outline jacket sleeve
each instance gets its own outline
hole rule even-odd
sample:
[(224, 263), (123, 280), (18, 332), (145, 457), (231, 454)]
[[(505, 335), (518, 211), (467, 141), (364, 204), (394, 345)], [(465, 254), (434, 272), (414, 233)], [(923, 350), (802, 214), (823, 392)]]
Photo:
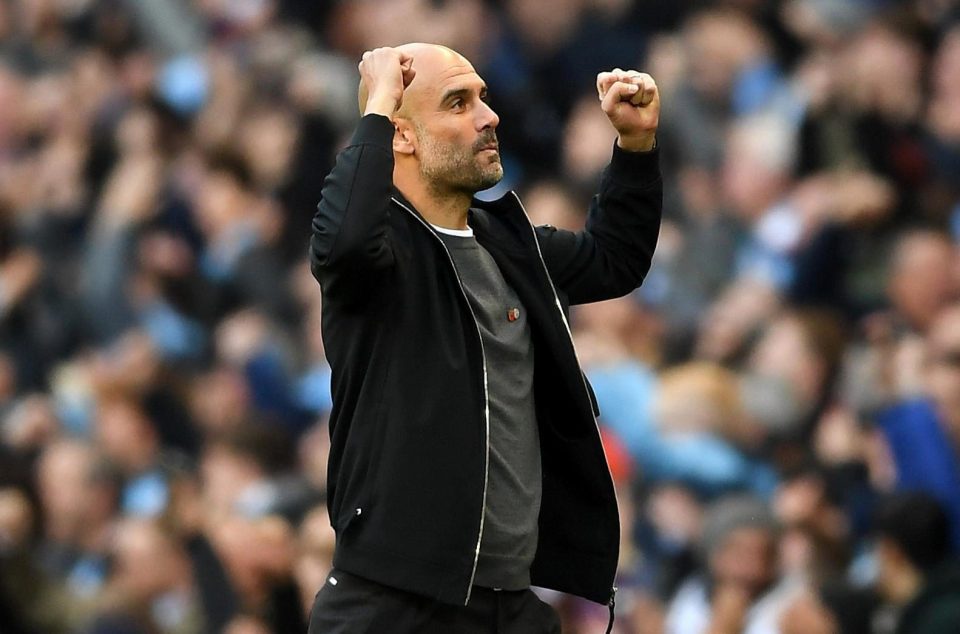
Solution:
[(324, 181), (317, 211), (313, 219), (310, 247), (311, 268), (315, 277), (322, 282), (331, 273), (348, 276), (355, 273), (359, 276), (389, 267), (394, 260), (388, 236), (388, 223), (394, 163), (391, 144), (394, 129), (389, 119), (380, 115), (367, 115), (361, 119), (348, 146), (339, 153), (334, 167)]
[(599, 193), (593, 199), (584, 231), (574, 233), (547, 226), (536, 227), (536, 232), (544, 260), (558, 291), (567, 295), (570, 304), (581, 304), (620, 297), (632, 291), (640, 285), (650, 266), (659, 231), (662, 209), (662, 185), (659, 169), (659, 153), (657, 149), (642, 153), (627, 152), (615, 146), (611, 162), (602, 175)]

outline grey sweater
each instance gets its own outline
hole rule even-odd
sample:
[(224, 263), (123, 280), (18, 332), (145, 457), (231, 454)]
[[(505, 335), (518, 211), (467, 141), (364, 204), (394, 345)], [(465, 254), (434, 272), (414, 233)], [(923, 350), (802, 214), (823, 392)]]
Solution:
[(530, 566), (536, 552), (538, 520), (541, 497), (541, 468), (539, 439), (533, 397), (534, 352), (525, 310), (514, 291), (506, 282), (492, 257), (472, 236), (453, 235), (441, 232), (440, 236), (449, 250), (479, 325), (486, 363), (489, 400), (489, 465), (484, 523), (474, 584), (485, 587), (519, 590), (530, 586)]

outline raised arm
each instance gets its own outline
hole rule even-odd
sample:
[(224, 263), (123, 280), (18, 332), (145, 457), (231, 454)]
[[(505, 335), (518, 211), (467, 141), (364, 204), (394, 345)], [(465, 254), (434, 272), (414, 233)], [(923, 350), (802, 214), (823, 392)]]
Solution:
[(650, 266), (659, 231), (662, 209), (662, 188), (655, 139), (660, 109), (659, 91), (652, 77), (638, 72), (616, 69), (597, 75), (597, 89), (601, 107), (619, 134), (610, 164), (603, 174), (598, 194), (594, 197), (584, 231), (576, 233), (538, 226), (537, 234), (545, 262), (559, 291), (565, 294), (571, 304), (599, 301), (625, 295), (640, 285)]
[(359, 100), (363, 116), (349, 145), (339, 154), (334, 168), (325, 179), (317, 212), (313, 220), (310, 254), (313, 273), (322, 282), (334, 271), (354, 272), (359, 276), (367, 272), (389, 266), (393, 260), (388, 238), (387, 223), (393, 179), (394, 161), (392, 147), (394, 128), (391, 118), (401, 104), (404, 89), (414, 79), (410, 56), (390, 47), (365, 52), (359, 66), (361, 78)]

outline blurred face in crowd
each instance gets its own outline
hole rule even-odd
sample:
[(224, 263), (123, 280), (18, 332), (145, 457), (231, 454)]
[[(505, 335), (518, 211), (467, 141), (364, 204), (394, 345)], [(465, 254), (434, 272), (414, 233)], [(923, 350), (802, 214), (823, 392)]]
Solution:
[(954, 26), (945, 35), (938, 50), (933, 66), (933, 83), (938, 90), (945, 93), (960, 94), (960, 26)]
[(93, 467), (94, 455), (92, 449), (80, 443), (65, 441), (49, 446), (44, 452), (38, 464), (37, 481), (40, 498), (46, 517), (47, 532), (50, 538), (59, 541), (71, 541), (75, 539), (90, 515), (91, 491), (89, 487), (89, 476)]
[(928, 125), (940, 138), (956, 140), (960, 138), (960, 26), (954, 26), (943, 38), (932, 66), (931, 80), (934, 88), (927, 114)]
[(192, 415), (200, 427), (206, 431), (217, 431), (239, 426), (243, 420), (249, 406), (250, 397), (247, 384), (243, 376), (233, 368), (219, 367), (199, 377), (195, 382), (190, 401)]
[(949, 301), (956, 290), (952, 274), (955, 255), (953, 246), (945, 235), (933, 232), (916, 232), (901, 239), (893, 253), (888, 289), (890, 299), (898, 313), (914, 328), (924, 332), (941, 308)]
[(579, 206), (571, 194), (564, 189), (559, 183), (548, 181), (538, 183), (527, 191), (524, 196), (531, 220), (534, 225), (548, 224), (563, 229), (574, 231), (582, 230), (584, 223), (584, 218)]
[(395, 118), (398, 129), (412, 139), (398, 158), (398, 169), (409, 169), (410, 159), (415, 163), (421, 180), (436, 194), (465, 193), (470, 195), (493, 186), (501, 180), (503, 173), (495, 130), (500, 119), (487, 103), (487, 87), (468, 60), (448, 48), (431, 45), (411, 44), (400, 48), (413, 56), (416, 76), (404, 93), (403, 102)]
[(158, 142), (159, 131), (157, 117), (144, 107), (133, 109), (122, 119), (117, 127), (116, 136), (116, 143), (120, 152), (124, 154), (141, 152), (149, 154)]
[(98, 471), (100, 458), (92, 446), (71, 440), (67, 441), (56, 441), (46, 447), (38, 463), (37, 485), (44, 516), (44, 523), (47, 537), (55, 541), (83, 548), (99, 548), (103, 530), (109, 527), (117, 507), (117, 488), (115, 483), (107, 478), (105, 473)]
[(695, 87), (702, 95), (721, 102), (730, 91), (737, 72), (747, 64), (763, 56), (767, 47), (763, 36), (752, 22), (737, 13), (718, 11), (705, 11), (690, 18), (683, 28), (684, 43), (688, 51), (688, 76)]
[(783, 196), (789, 184), (793, 157), (793, 148), (789, 129), (783, 122), (772, 116), (752, 116), (733, 125), (728, 138), (721, 176), (724, 198), (733, 213), (747, 224), (753, 223)]
[[(596, 107), (596, 96), (587, 94), (577, 102), (572, 111), (565, 127), (563, 142), (564, 173), (568, 178), (584, 185), (591, 185), (610, 160), (610, 149), (616, 138), (616, 134), (602, 110)], [(528, 203), (529, 208), (535, 208), (532, 204)]]
[[(916, 115), (924, 92), (921, 88), (922, 69), (924, 64), (922, 52), (915, 42), (881, 26), (875, 26), (860, 32), (839, 60), (842, 79), (838, 84), (845, 98), (861, 109), (874, 111), (891, 120), (908, 120)], [(890, 76), (897, 76), (898, 90), (892, 91), (887, 89)]]
[[(928, 363), (927, 385), (930, 393), (941, 408), (947, 409), (948, 421), (953, 422), (960, 419), (960, 305), (955, 305), (945, 310), (933, 323), (927, 337), (927, 355)], [(960, 438), (960, 427), (954, 433)]]
[(778, 517), (783, 525), (789, 527), (782, 535), (779, 542), (780, 568), (788, 574), (818, 575), (841, 574), (846, 565), (846, 553), (844, 546), (849, 538), (849, 526), (843, 511), (828, 499), (825, 481), (818, 475), (810, 472), (783, 483), (778, 489), (773, 503)]
[(118, 528), (114, 539), (115, 582), (122, 587), (133, 597), (142, 601), (147, 601), (175, 588), (190, 579), (190, 570), (185, 555), (177, 543), (150, 520), (131, 520), (127, 519)]
[(112, 460), (126, 473), (137, 473), (152, 466), (159, 450), (159, 440), (152, 424), (138, 407), (132, 403), (122, 400), (111, 400), (101, 405), (97, 419), (97, 437), (98, 443), (108, 457)]
[(787, 315), (773, 322), (764, 332), (753, 351), (750, 361), (750, 368), (760, 375), (778, 378), (788, 385), (793, 395), (800, 398), (803, 403), (812, 404), (817, 399), (824, 381), (826, 369), (823, 362), (811, 347), (802, 324), (797, 318)]
[(238, 222), (244, 215), (249, 206), (246, 192), (240, 183), (227, 171), (212, 168), (206, 175), (203, 185), (198, 192), (195, 209), (200, 227), (207, 236), (214, 237), (225, 231)]
[(751, 598), (759, 597), (776, 579), (776, 538), (770, 531), (764, 528), (747, 526), (735, 529), (728, 535), (720, 546), (710, 555), (709, 564), (711, 573), (718, 586), (733, 585), (745, 590)]
[(201, 472), (204, 485), (205, 502), (209, 511), (216, 514), (229, 515), (240, 497), (247, 488), (263, 480), (265, 474), (253, 458), (233, 450), (223, 444), (213, 443), (205, 450), (201, 463)]
[(297, 123), (289, 113), (279, 109), (264, 109), (253, 113), (248, 124), (242, 128), (240, 142), (245, 160), (249, 164), (257, 182), (266, 187), (275, 187), (282, 185), (288, 174), (298, 140), (298, 132)]
[(231, 518), (216, 524), (212, 531), (211, 540), (233, 581), (238, 592), (246, 601), (254, 603), (265, 600), (273, 582), (291, 570), (296, 552), (295, 535), (286, 521), (275, 515), (257, 520)]
[(506, 3), (506, 10), (526, 42), (536, 49), (547, 51), (555, 48), (567, 38), (576, 27), (584, 4), (583, 0), (511, 0)]

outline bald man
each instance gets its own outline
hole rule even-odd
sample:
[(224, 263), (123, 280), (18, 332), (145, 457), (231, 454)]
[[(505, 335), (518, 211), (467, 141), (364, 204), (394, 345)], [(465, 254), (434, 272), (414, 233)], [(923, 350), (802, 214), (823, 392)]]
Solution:
[(322, 333), (334, 377), (327, 506), (337, 535), (333, 571), (315, 599), (310, 633), (514, 633), (560, 632), (557, 614), (529, 589), (532, 584), (582, 596), (612, 608), (619, 539), (617, 504), (596, 421), (597, 406), (575, 356), (566, 315), (570, 305), (619, 297), (638, 287), (649, 267), (659, 228), (662, 192), (655, 141), (660, 106), (657, 86), (647, 74), (617, 69), (597, 75), (598, 100), (619, 135), (582, 233), (532, 226), (515, 193), (490, 203), (477, 201), (473, 195), (498, 183), (504, 175), (496, 130), (500, 119), (488, 104), (486, 84), (466, 58), (443, 46), (413, 44), (365, 52), (359, 65), (361, 122), (325, 182), (313, 228), (310, 263), (324, 295)]

